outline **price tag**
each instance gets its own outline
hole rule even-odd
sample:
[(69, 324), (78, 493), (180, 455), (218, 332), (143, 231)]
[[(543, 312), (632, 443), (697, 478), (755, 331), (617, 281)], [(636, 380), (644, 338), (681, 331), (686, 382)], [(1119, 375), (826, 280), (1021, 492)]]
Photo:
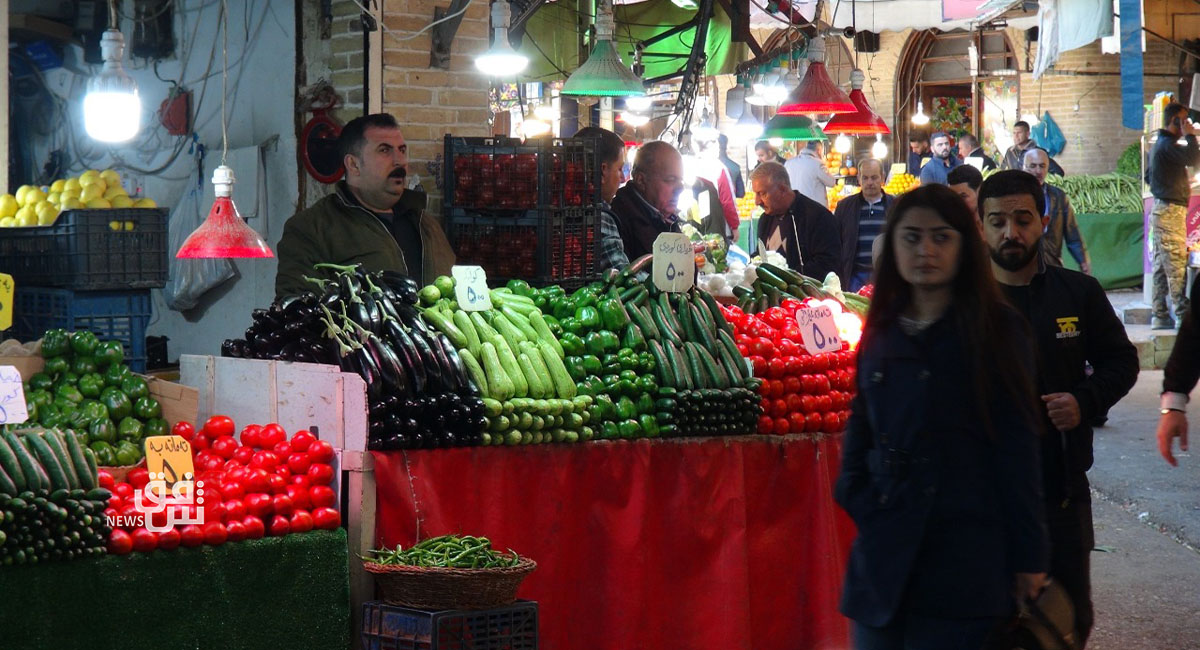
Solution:
[(14, 282), (11, 275), (0, 273), (0, 330), (8, 330), (12, 325), (13, 314), (12, 310), (14, 301)]
[(907, 169), (906, 163), (893, 163), (890, 168), (888, 175), (889, 179), (893, 178), (898, 175), (906, 173)]
[(696, 269), (692, 243), (688, 237), (680, 233), (662, 233), (654, 241), (652, 251), (652, 276), (655, 286), (662, 291), (673, 292), (685, 292), (694, 285)]
[(452, 275), (455, 281), (455, 294), (460, 309), (470, 312), (483, 311), (493, 309), (485, 272), (480, 266), (456, 266), (452, 266)]
[(0, 366), (0, 424), (10, 424), (23, 423), (28, 419), (27, 406), (25, 400), (22, 378), (18, 369), (13, 366)]
[(982, 172), (983, 170), (983, 157), (974, 156), (972, 157), (967, 157), (964, 161), (965, 164), (968, 164), (974, 167), (978, 170)]
[(805, 307), (798, 310), (796, 315), (798, 327), (801, 331), (803, 342), (806, 349), (811, 355), (841, 351), (842, 343), (831, 309), (825, 305), (820, 305), (815, 307)]
[(144, 442), (147, 471), (153, 476), (161, 473), (165, 475), (163, 480), (168, 488), (174, 485), (177, 481), (190, 480), (195, 474), (191, 447), (189, 442), (181, 436), (168, 435), (147, 437)]

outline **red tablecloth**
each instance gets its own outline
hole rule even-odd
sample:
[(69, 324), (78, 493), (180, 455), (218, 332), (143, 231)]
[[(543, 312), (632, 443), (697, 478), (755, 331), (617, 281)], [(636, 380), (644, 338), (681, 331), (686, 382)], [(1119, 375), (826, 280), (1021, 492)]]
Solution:
[(836, 610), (853, 525), (832, 501), (831, 490), (838, 466), (841, 438), (755, 437), (714, 438), (374, 453), (378, 491), (377, 530), (381, 543), (411, 545), (420, 537), (457, 533), (488, 536), (499, 549), (514, 548), (540, 564), (522, 587), (520, 597), (539, 601), (541, 648), (546, 650), (827, 649), (848, 647), (848, 623)]

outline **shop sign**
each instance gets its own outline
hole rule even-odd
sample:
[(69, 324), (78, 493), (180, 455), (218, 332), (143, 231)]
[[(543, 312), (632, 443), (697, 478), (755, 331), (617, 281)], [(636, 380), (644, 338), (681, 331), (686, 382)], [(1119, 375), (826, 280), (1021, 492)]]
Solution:
[(826, 305), (818, 305), (811, 307), (803, 307), (796, 312), (797, 324), (801, 332), (803, 343), (807, 351), (814, 356), (820, 354), (840, 351), (843, 347), (831, 308)]
[(655, 285), (659, 290), (667, 292), (685, 292), (694, 285), (696, 270), (695, 257), (692, 243), (688, 236), (680, 233), (662, 233), (654, 241), (652, 251), (652, 278)]
[(11, 275), (0, 273), (0, 330), (6, 330), (12, 327), (12, 312), (14, 300), (14, 281)]
[(492, 305), (485, 270), (479, 266), (456, 265), (452, 267), (452, 275), (455, 281), (455, 294), (460, 309), (469, 312), (484, 311), (492, 309)]

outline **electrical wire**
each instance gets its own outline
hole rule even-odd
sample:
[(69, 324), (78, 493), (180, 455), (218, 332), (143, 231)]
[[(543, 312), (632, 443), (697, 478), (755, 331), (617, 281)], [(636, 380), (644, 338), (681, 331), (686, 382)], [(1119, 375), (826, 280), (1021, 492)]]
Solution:
[[(221, 119), (222, 135), (222, 165), (226, 165), (226, 157), (228, 148), (226, 108), (227, 90), (228, 62), (228, 16), (226, 0), (222, 0), (221, 4), (223, 17), (222, 26), (223, 43), (222, 48), (223, 61), (222, 82)], [(246, 52), (244, 47), (243, 54)]]
[(157, 19), (161, 16), (171, 7), (175, 0), (165, 0), (162, 6), (154, 15), (138, 19), (140, 18), (133, 16), (126, 15), (120, 8), (119, 2), (116, 3), (116, 9), (119, 16), (135, 23), (148, 23)]
[(542, 56), (557, 72), (565, 77), (569, 76), (570, 74), (561, 68), (544, 52), (540, 46), (527, 31), (524, 37)]
[[(382, 21), (376, 21), (383, 32), (397, 41), (402, 42), (414, 39), (441, 23), (459, 16), (466, 12), (473, 0), (466, 0), (465, 4), (459, 11), (452, 13), (432, 22), (425, 27), (407, 36), (398, 36), (397, 33), (387, 28)], [(370, 14), (370, 10), (357, 0), (351, 0), (363, 13)]]

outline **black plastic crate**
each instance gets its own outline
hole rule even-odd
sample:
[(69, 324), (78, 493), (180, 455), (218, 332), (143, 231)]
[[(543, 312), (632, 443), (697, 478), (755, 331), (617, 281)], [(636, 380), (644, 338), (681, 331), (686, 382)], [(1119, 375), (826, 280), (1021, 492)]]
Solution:
[(8, 336), (24, 341), (40, 339), (46, 330), (60, 328), (68, 331), (91, 330), (101, 341), (116, 340), (121, 342), (125, 351), (126, 363), (134, 372), (146, 372), (146, 331), (151, 315), (150, 290), (78, 292), (64, 289), (17, 286), (14, 299), (13, 324)]
[(569, 208), (557, 210), (524, 211), (514, 216), (499, 213), (453, 209), (448, 220), (447, 233), (459, 264), (482, 266), (492, 284), (501, 284), (512, 278), (524, 279), (535, 286), (558, 284), (567, 289), (573, 289), (600, 278), (599, 259), (599, 211), (594, 208)]
[(376, 600), (363, 603), (363, 627), (361, 633), (362, 647), (366, 650), (536, 650), (538, 646), (538, 616), (537, 603), (530, 601), (519, 601), (509, 606), (484, 610), (464, 610), (430, 611), (394, 606)]
[(510, 138), (468, 138), (445, 135), (444, 194), (443, 204), (448, 216), (454, 208), (489, 211), (522, 210), (541, 208), (584, 207), (600, 204), (600, 172), (595, 143), (587, 140), (535, 138), (524, 142)]
[(78, 290), (126, 290), (164, 287), (167, 277), (167, 210), (161, 208), (74, 209), (63, 212), (53, 225), (5, 229), (0, 236), (0, 272), (12, 274), (18, 286), (60, 287)]

